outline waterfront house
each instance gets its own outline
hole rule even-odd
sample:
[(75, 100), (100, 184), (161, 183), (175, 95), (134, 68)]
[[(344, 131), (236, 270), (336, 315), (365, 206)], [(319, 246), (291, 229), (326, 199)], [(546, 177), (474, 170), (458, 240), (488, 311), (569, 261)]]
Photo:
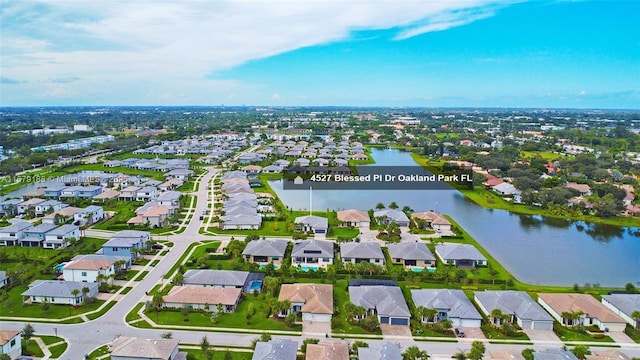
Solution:
[[(613, 331), (620, 332), (625, 330), (626, 322), (622, 317), (616, 314), (592, 296), (588, 294), (560, 293), (561, 294), (541, 293), (538, 296), (538, 301), (542, 307), (548, 311), (556, 320), (562, 324), (573, 326), (577, 325), (590, 326), (594, 325), (603, 331)], [(568, 313), (574, 314), (577, 313), (581, 315), (576, 319), (564, 317)]]
[(425, 221), (427, 226), (428, 227), (439, 233), (447, 233), (451, 232), (451, 223), (441, 214), (431, 211), (421, 212), (411, 214), (412, 219), (421, 219)]
[(626, 320), (631, 325), (636, 328), (640, 327), (640, 319), (634, 319), (632, 316), (632, 312), (640, 310), (640, 294), (613, 294), (611, 295), (604, 295), (601, 300), (602, 304), (619, 316)]
[(0, 354), (4, 354), (8, 355), (11, 360), (17, 359), (22, 355), (21, 334), (22, 334), (21, 330), (9, 329), (2, 329), (0, 332)]
[(474, 268), (478, 266), (487, 266), (487, 260), (473, 245), (453, 243), (445, 243), (443, 244), (436, 245), (436, 254), (444, 264), (453, 265), (460, 268)]
[(325, 239), (328, 228), (328, 218), (312, 215), (308, 215), (306, 216), (300, 216), (295, 218), (294, 222), (296, 225), (296, 231), (309, 232), (313, 234), (315, 239)]
[(502, 314), (509, 316), (509, 322), (518, 324), (522, 329), (553, 330), (553, 318), (525, 292), (521, 291), (476, 291), (474, 294), (474, 300), (480, 309), (490, 320), (493, 324), (500, 325), (505, 321), (502, 317), (498, 318), (494, 318), (490, 315), (494, 309), (500, 310)]
[(184, 273), (182, 285), (189, 286), (211, 287), (226, 288), (233, 288), (244, 289), (250, 279), (250, 273), (246, 271), (224, 270), (217, 270), (203, 269), (195, 270), (188, 270)]
[(390, 209), (385, 209), (374, 212), (374, 217), (379, 225), (383, 225), (386, 226), (393, 222), (397, 224), (401, 227), (409, 227), (410, 221), (406, 214), (402, 211)]
[(428, 268), (435, 268), (436, 264), (436, 260), (435, 257), (424, 243), (420, 242), (415, 242), (411, 243), (407, 242), (402, 242), (400, 243), (391, 243), (387, 245), (389, 254), (392, 262), (395, 264), (401, 264), (408, 270), (414, 270)]
[(337, 218), (339, 222), (339, 226), (348, 227), (363, 227), (368, 228), (370, 225), (370, 220), (369, 215), (366, 211), (354, 209), (350, 209), (346, 210), (342, 210), (337, 212)]

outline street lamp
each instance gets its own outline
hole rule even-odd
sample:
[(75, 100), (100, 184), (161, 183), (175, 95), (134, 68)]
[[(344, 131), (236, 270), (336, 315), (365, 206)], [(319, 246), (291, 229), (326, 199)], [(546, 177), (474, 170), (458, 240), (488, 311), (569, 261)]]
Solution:
[(57, 336), (57, 327), (55, 327), (53, 328), (56, 338)]

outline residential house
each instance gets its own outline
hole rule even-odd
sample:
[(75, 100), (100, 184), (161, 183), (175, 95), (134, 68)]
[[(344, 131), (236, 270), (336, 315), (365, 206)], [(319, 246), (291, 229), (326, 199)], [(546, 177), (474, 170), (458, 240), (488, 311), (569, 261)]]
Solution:
[(69, 224), (65, 224), (58, 227), (50, 231), (45, 234), (45, 240), (42, 247), (51, 249), (66, 248), (68, 245), (69, 241), (75, 240), (76, 241), (80, 240), (80, 232), (78, 226)]
[(157, 194), (157, 188), (154, 186), (145, 186), (137, 190), (135, 200), (138, 201), (142, 201), (146, 202), (156, 198)]
[(307, 344), (305, 360), (349, 360), (349, 345), (346, 341), (334, 340), (324, 340), (316, 344)]
[(123, 230), (113, 235), (102, 247), (103, 255), (107, 255), (127, 257), (133, 260), (139, 256), (139, 252), (145, 248), (146, 244), (150, 239), (150, 233), (145, 231), (127, 230)]
[[(103, 187), (94, 185), (95, 186), (82, 186), (78, 187), (77, 197), (84, 198), (92, 198), (97, 195), (98, 195), (102, 192), (102, 188)], [(64, 194), (64, 189), (63, 192)]]
[(339, 222), (339, 226), (348, 227), (363, 227), (368, 228), (370, 225), (370, 220), (369, 215), (366, 211), (354, 209), (350, 209), (346, 210), (342, 210), (337, 212), (337, 218)]
[(178, 207), (180, 204), (180, 199), (182, 195), (182, 193), (177, 191), (165, 191), (160, 194), (156, 199), (157, 202), (161, 205), (169, 206), (174, 207)]
[(288, 244), (288, 240), (280, 240), (277, 239), (273, 240), (254, 240), (249, 242), (246, 246), (242, 254), (246, 261), (256, 263), (262, 267), (269, 263), (273, 263), (276, 268), (279, 268), (282, 264)]
[(39, 203), (34, 207), (34, 212), (35, 216), (44, 216), (42, 215), (53, 213), (62, 209), (63, 208), (68, 206), (68, 204), (60, 202), (56, 200), (46, 200)]
[(35, 206), (41, 203), (46, 201), (45, 199), (37, 198), (29, 198), (29, 199), (21, 202), (17, 204), (17, 208), (18, 214), (26, 214), (29, 212), (35, 213)]
[(105, 188), (102, 193), (101, 193), (97, 195), (92, 198), (94, 201), (103, 201), (103, 202), (108, 199), (114, 199), (119, 198), (119, 197), (121, 193), (118, 191), (110, 189)]
[(388, 225), (393, 222), (397, 223), (401, 227), (409, 227), (410, 221), (406, 214), (402, 211), (390, 209), (384, 209), (374, 212), (374, 217), (379, 225)]
[(178, 168), (170, 171), (164, 174), (165, 179), (176, 179), (180, 180), (184, 182), (188, 181), (193, 175), (195, 173), (191, 170), (187, 169), (182, 169)]
[(119, 200), (130, 201), (132, 201), (136, 199), (138, 190), (142, 189), (141, 188), (137, 186), (129, 186), (119, 191), (121, 192), (120, 193), (118, 197)]
[[(596, 326), (603, 331), (609, 331), (620, 332), (625, 330), (626, 324), (626, 320), (598, 301), (592, 296), (588, 294), (558, 293), (554, 294), (546, 293), (540, 293), (538, 296), (538, 303), (544, 308), (559, 322), (570, 326), (574, 326), (578, 324), (586, 326)], [(577, 314), (581, 315), (577, 319), (565, 318), (565, 313)]]
[(445, 217), (438, 213), (431, 211), (424, 212), (412, 213), (411, 216), (414, 220), (417, 219), (421, 219), (425, 221), (427, 226), (435, 231), (439, 233), (450, 233), (452, 225)]
[(492, 311), (496, 309), (500, 310), (503, 315), (508, 315), (510, 322), (518, 324), (522, 329), (553, 330), (553, 318), (542, 309), (526, 292), (520, 291), (476, 291), (474, 294), (474, 300), (482, 312), (495, 324), (500, 325), (504, 320), (502, 317), (494, 319), (491, 315)]
[[(77, 305), (84, 301), (85, 296), (92, 297), (98, 293), (99, 283), (93, 283), (68, 281), (48, 280), (37, 280), (29, 284), (29, 288), (20, 295), (26, 297), (25, 302), (37, 303), (41, 303), (45, 302), (53, 304), (62, 304)], [(82, 293), (83, 288), (89, 289), (89, 293)], [(72, 292), (77, 289), (79, 292), (76, 296)]]
[(353, 304), (364, 307), (367, 311), (366, 316), (370, 316), (377, 315), (380, 324), (400, 325), (407, 326), (409, 325), (411, 314), (400, 288), (396, 286), (348, 286), (350, 300)]
[(244, 213), (240, 214), (228, 215), (222, 216), (222, 223), (221, 230), (238, 229), (259, 229), (262, 223), (262, 217), (257, 213), (255, 209), (246, 209)]
[(84, 208), (77, 212), (73, 215), (74, 219), (74, 222), (78, 224), (78, 225), (93, 224), (100, 221), (105, 218), (103, 207), (94, 205), (91, 205)]
[(0, 332), (0, 354), (4, 354), (8, 355), (11, 360), (16, 360), (22, 355), (21, 334), (22, 334), (21, 330), (3, 329)]
[(186, 360), (187, 356), (186, 352), (180, 352), (178, 347), (179, 341), (172, 339), (141, 339), (118, 336), (109, 346), (110, 359), (115, 360)]
[(387, 245), (390, 257), (393, 263), (402, 264), (407, 270), (434, 269), (436, 266), (436, 261), (435, 257), (424, 243), (420, 242), (415, 242), (411, 243), (407, 242), (403, 242), (399, 243), (391, 243)]
[(18, 213), (18, 204), (22, 202), (20, 199), (10, 199), (0, 202), (0, 217), (12, 217)]
[(115, 265), (116, 260), (110, 259), (97, 260), (87, 259), (81, 259), (77, 260), (73, 260), (65, 265), (62, 270), (65, 281), (84, 282), (98, 282), (111, 283), (116, 272)]
[(263, 173), (272, 174), (277, 173), (281, 173), (283, 170), (284, 169), (280, 166), (276, 165), (271, 165), (264, 167), (262, 170)]
[(257, 342), (253, 353), (252, 360), (296, 360), (297, 356), (298, 343), (295, 341), (287, 339), (275, 339), (268, 342), (263, 342), (259, 341)]
[(49, 232), (55, 229), (57, 226), (53, 224), (43, 222), (42, 224), (29, 228), (24, 231), (24, 237), (19, 240), (20, 246), (29, 247), (42, 247), (45, 240), (45, 235)]
[(173, 286), (168, 294), (163, 296), (163, 306), (169, 308), (183, 308), (185, 305), (191, 309), (201, 309), (209, 311), (217, 311), (217, 306), (222, 305), (223, 312), (234, 312), (239, 302), (242, 289), (237, 288), (204, 287), (190, 286)]
[(224, 288), (233, 288), (244, 289), (248, 282), (250, 273), (246, 271), (222, 270), (215, 270), (204, 269), (200, 270), (188, 270), (184, 273), (182, 285), (189, 286), (211, 287)]
[(533, 359), (536, 360), (579, 360), (570, 350), (561, 348), (553, 349), (537, 350), (533, 353)]
[(378, 242), (344, 242), (340, 244), (340, 252), (343, 264), (351, 263), (356, 264), (362, 262), (367, 262), (378, 265), (384, 266), (385, 262), (385, 258), (380, 245)]
[(63, 189), (67, 187), (67, 185), (60, 183), (54, 183), (47, 186), (44, 191), (44, 196), (48, 198), (58, 199), (61, 197)]
[(172, 206), (164, 205), (159, 205), (155, 200), (147, 203), (135, 210), (136, 216), (130, 219), (127, 223), (130, 225), (142, 225), (155, 228), (166, 226), (169, 218), (173, 213), (174, 208)]
[(84, 260), (104, 262), (113, 262), (115, 267), (115, 272), (122, 270), (129, 269), (131, 265), (131, 257), (116, 256), (97, 254), (81, 254), (73, 257), (70, 261), (77, 261)]
[(0, 288), (3, 288), (10, 283), (10, 280), (8, 276), (7, 275), (6, 271), (0, 271)]
[(473, 245), (453, 243), (445, 243), (443, 244), (436, 245), (436, 254), (444, 264), (453, 265), (462, 268), (474, 268), (478, 266), (487, 266), (487, 260)]
[(522, 354), (522, 352), (515, 349), (509, 348), (505, 348), (503, 349), (497, 349), (489, 350), (489, 357), (486, 357), (490, 360), (526, 360)]
[(291, 312), (298, 312), (302, 314), (302, 320), (307, 321), (330, 323), (333, 312), (333, 286), (330, 284), (282, 284), (279, 292), (278, 301), (288, 300), (291, 304), (291, 308), (285, 310), (278, 316), (285, 317)]
[(480, 328), (482, 317), (466, 295), (462, 290), (438, 289), (420, 289), (418, 290), (411, 290), (411, 296), (416, 307), (424, 307), (428, 309), (434, 309), (438, 311), (433, 319), (428, 319), (422, 318), (422, 322), (438, 322), (444, 320), (449, 320), (454, 327), (469, 327)]
[(608, 308), (616, 314), (624, 319), (635, 328), (640, 327), (640, 319), (634, 319), (631, 314), (635, 311), (640, 311), (640, 294), (613, 294), (611, 295), (606, 295), (602, 296), (602, 304)]
[(182, 186), (185, 183), (181, 180), (177, 179), (171, 179), (157, 186), (157, 187), (160, 192), (164, 192), (171, 191)]
[(46, 215), (42, 219), (43, 223), (55, 224), (59, 224), (64, 223), (73, 219), (76, 213), (83, 209), (75, 207), (68, 206), (63, 208), (55, 213)]
[(24, 221), (16, 221), (7, 227), (0, 228), (0, 246), (13, 246), (17, 245), (19, 241), (25, 237), (25, 231), (33, 226), (30, 222)]
[(358, 347), (357, 349), (358, 359), (365, 360), (401, 360), (403, 359), (401, 351), (399, 345), (395, 343), (389, 342), (383, 343), (370, 343), (368, 347)]
[(317, 240), (304, 240), (295, 242), (292, 251), (291, 257), (293, 266), (298, 266), (305, 270), (311, 269), (316, 270), (322, 268), (326, 269), (327, 265), (332, 265), (334, 260), (334, 242)]
[(521, 192), (511, 184), (506, 182), (502, 182), (502, 183), (496, 185), (492, 187), (493, 191), (500, 195), (509, 196), (514, 196), (514, 197), (520, 194)]
[(296, 225), (296, 231), (309, 232), (313, 233), (315, 239), (325, 239), (328, 228), (328, 218), (312, 215), (307, 215), (305, 216), (296, 217), (294, 221)]
[(582, 196), (591, 196), (592, 194), (590, 186), (587, 184), (580, 184), (573, 182), (568, 182), (563, 186), (569, 189), (577, 190), (580, 194)]

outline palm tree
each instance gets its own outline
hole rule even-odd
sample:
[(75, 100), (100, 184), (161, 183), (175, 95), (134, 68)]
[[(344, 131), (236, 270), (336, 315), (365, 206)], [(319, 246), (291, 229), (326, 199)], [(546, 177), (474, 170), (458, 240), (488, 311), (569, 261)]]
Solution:
[(427, 308), (423, 306), (419, 306), (415, 309), (419, 317), (421, 317), (423, 322), (434, 322), (434, 319), (438, 312), (436, 309), (432, 308)]
[(503, 314), (501, 310), (496, 308), (491, 311), (492, 323), (495, 325), (499, 325), (502, 323), (503, 319)]
[(635, 310), (630, 314), (631, 318), (635, 321), (635, 327), (636, 329), (640, 327), (640, 312), (639, 310)]
[(385, 208), (385, 205), (382, 203), (377, 203), (375, 207), (377, 210), (381, 210)]
[(398, 204), (395, 202), (391, 202), (388, 207), (389, 207), (389, 208), (394, 210), (399, 208)]
[(79, 290), (76, 288), (71, 291), (71, 293), (74, 298), (74, 304), (78, 305), (78, 301), (77, 297), (79, 293), (80, 295), (80, 290)]
[(573, 325), (572, 319), (573, 317), (572, 313), (568, 311), (565, 311), (561, 313), (561, 316), (563, 320), (564, 325), (570, 326), (568, 325)]
[(90, 291), (89, 287), (86, 287), (86, 286), (82, 288), (83, 300), (86, 301), (87, 297), (87, 296), (90, 292)]
[(421, 350), (416, 346), (412, 346), (408, 348), (407, 349), (402, 355), (403, 360), (426, 360), (430, 357), (429, 356), (428, 352), (425, 350)]

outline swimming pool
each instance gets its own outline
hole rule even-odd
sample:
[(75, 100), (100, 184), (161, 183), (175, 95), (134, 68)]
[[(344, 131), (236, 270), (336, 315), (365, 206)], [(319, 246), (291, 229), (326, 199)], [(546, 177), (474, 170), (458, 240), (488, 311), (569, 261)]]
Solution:
[[(263, 269), (266, 268), (267, 265), (265, 264), (261, 264), (260, 266), (259, 264), (259, 269)], [(280, 265), (278, 265), (274, 264), (274, 269), (276, 270), (280, 268)]]
[(432, 273), (435, 272), (435, 268), (427, 268), (417, 267), (413, 267), (412, 266), (411, 271), (416, 272), (422, 272), (426, 269), (427, 271)]
[(301, 270), (306, 272), (311, 271), (318, 271), (318, 267), (314, 266), (300, 266), (300, 268)]
[(252, 281), (249, 286), (250, 291), (258, 290), (259, 292), (262, 288), (262, 280), (254, 280), (256, 281)]

